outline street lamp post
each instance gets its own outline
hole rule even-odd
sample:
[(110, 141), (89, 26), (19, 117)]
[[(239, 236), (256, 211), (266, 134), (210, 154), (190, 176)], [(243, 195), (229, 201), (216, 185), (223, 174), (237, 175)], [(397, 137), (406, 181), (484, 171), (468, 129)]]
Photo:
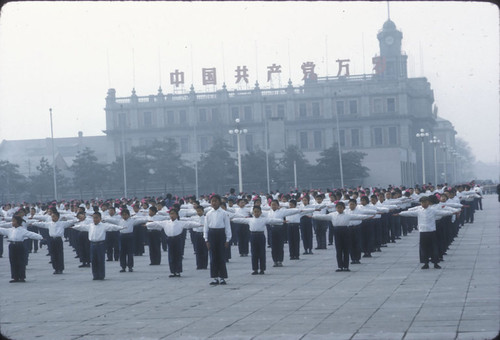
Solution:
[(434, 156), (434, 185), (437, 185), (438, 181), (437, 174), (437, 157), (436, 150), (437, 146), (440, 142), (440, 141), (435, 135), (430, 141), (430, 142), (433, 146)]
[(239, 189), (240, 194), (242, 191), (243, 193), (242, 175), (241, 158), (240, 139), (240, 134), (245, 134), (249, 131), (246, 129), (242, 129), (240, 125), (240, 119), (236, 117), (235, 121), (236, 125), (234, 129), (229, 130), (229, 134), (235, 134), (237, 137), (237, 147), (238, 167)]
[(443, 143), (441, 147), (443, 149), (444, 155), (444, 182), (447, 183), (447, 153), (448, 145), (447, 147), (446, 143)]
[(426, 182), (425, 171), (425, 154), (424, 148), (425, 150), (424, 143), (424, 139), (429, 136), (429, 133), (427, 132), (422, 128), (419, 133), (416, 134), (416, 137), (421, 139), (422, 155), (422, 183), (424, 186)]
[[(336, 126), (338, 151), (339, 155), (340, 176), (341, 182), (341, 187), (344, 188), (343, 166), (342, 161), (342, 155), (340, 139), (340, 131), (339, 122), (338, 113), (335, 109)], [(336, 92), (335, 95), (336, 97)]]
[(57, 192), (57, 176), (56, 171), (55, 152), (54, 140), (53, 129), (52, 110), (52, 108), (49, 108), (50, 116), (51, 136), (52, 148), (53, 168), (53, 172), (54, 190), (54, 194), (56, 202), (58, 197)]

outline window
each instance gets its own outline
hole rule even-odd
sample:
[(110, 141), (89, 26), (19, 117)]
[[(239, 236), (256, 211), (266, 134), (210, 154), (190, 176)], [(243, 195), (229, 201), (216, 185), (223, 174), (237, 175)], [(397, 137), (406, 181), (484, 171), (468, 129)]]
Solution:
[(374, 145), (376, 145), (378, 146), (383, 144), (382, 132), (382, 128), (374, 128)]
[(301, 118), (305, 118), (307, 115), (307, 111), (306, 104), (304, 103), (300, 103), (299, 106), (299, 117)]
[(244, 120), (247, 121), (251, 121), (253, 120), (253, 116), (252, 107), (250, 106), (245, 106), (244, 109)]
[(179, 113), (179, 119), (181, 124), (186, 123), (187, 119), (187, 115), (186, 110), (180, 110)]
[(285, 115), (285, 105), (283, 104), (278, 104), (277, 107), (277, 116), (281, 118), (283, 118)]
[(314, 148), (317, 149), (321, 149), (322, 147), (322, 135), (321, 131), (314, 131)]
[(233, 121), (238, 118), (239, 118), (239, 108), (237, 107), (232, 107), (231, 109), (231, 113), (232, 121)]
[(246, 134), (245, 137), (246, 150), (250, 152), (254, 151), (253, 144), (253, 135), (249, 134)]
[(320, 103), (318, 102), (313, 102), (312, 105), (312, 113), (313, 117), (319, 117), (320, 115)]
[(126, 128), (126, 114), (124, 113), (119, 113), (118, 118), (118, 127), (122, 128)]
[(387, 98), (387, 112), (392, 112), (390, 113), (396, 112), (396, 105), (395, 98)]
[(354, 147), (358, 146), (360, 145), (359, 130), (360, 129), (351, 129), (351, 146)]
[(189, 151), (189, 141), (187, 137), (181, 137), (180, 140), (180, 149), (181, 153), (188, 153)]
[(306, 150), (304, 149), (308, 149), (308, 139), (307, 132), (300, 132), (300, 148)]
[(379, 113), (383, 112), (382, 101), (382, 99), (378, 98), (374, 98), (373, 101), (373, 113)]
[(265, 108), (265, 113), (266, 117), (271, 117), (272, 115), (272, 109), (271, 105), (266, 105)]
[(338, 131), (339, 135), (339, 142), (341, 147), (344, 147), (345, 145), (345, 130), (342, 129)]
[(344, 115), (344, 101), (337, 101), (336, 104), (336, 113), (339, 115)]
[(389, 145), (397, 145), (397, 128), (395, 127), (389, 127), (388, 130), (388, 137)]
[(167, 117), (166, 122), (167, 120), (167, 124), (174, 124), (174, 111), (167, 111), (166, 115)]
[(357, 100), (350, 100), (349, 103), (349, 113), (352, 114), (358, 114), (358, 109)]
[(200, 110), (199, 108), (199, 122), (207, 122), (207, 113), (205, 108), (201, 108)]
[(144, 112), (143, 117), (144, 121), (144, 125), (145, 127), (149, 127), (152, 126), (152, 116), (151, 112)]
[(208, 144), (208, 137), (206, 136), (200, 136), (199, 139), (200, 144), (199, 147), (200, 152), (203, 153), (207, 151), (209, 149)]
[(220, 119), (219, 112), (218, 108), (213, 108), (211, 109), (212, 121), (215, 122), (220, 122)]

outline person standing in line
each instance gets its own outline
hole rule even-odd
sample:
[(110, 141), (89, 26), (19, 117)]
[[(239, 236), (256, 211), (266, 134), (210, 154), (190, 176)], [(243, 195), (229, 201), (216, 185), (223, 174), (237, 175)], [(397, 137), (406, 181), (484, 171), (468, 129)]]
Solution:
[(349, 271), (349, 257), (351, 245), (349, 226), (349, 222), (353, 220), (364, 220), (372, 217), (375, 215), (347, 214), (344, 212), (345, 208), (345, 204), (340, 201), (336, 205), (336, 212), (325, 215), (314, 215), (313, 219), (328, 221), (331, 221), (334, 228), (334, 234), (336, 253), (338, 268), (335, 272)]
[[(106, 241), (105, 239), (107, 257), (106, 261), (110, 262), (114, 260), (117, 261), (119, 260), (119, 231), (107, 231), (106, 234)], [(116, 222), (112, 224), (117, 224), (121, 218), (116, 213), (116, 209), (114, 205), (110, 205), (105, 216), (102, 217), (105, 222), (112, 223), (110, 220), (114, 219)]]
[(227, 273), (225, 248), (229, 246), (229, 242), (231, 239), (231, 235), (230, 218), (222, 208), (220, 208), (221, 203), (221, 199), (219, 195), (213, 195), (211, 199), (211, 205), (213, 209), (206, 216), (206, 223), (204, 226), (204, 238), (210, 254), (210, 274), (213, 280), (209, 285), (225, 285), (228, 275)]
[(101, 223), (101, 212), (95, 212), (92, 216), (92, 222), (84, 221), (73, 226), (74, 229), (86, 232), (90, 245), (90, 259), (92, 270), (93, 280), (104, 280), (105, 276), (105, 261), (106, 247), (105, 240), (107, 231), (116, 231), (125, 228), (121, 226), (108, 223)]
[[(149, 249), (150, 265), (161, 265), (161, 243), (162, 231), (157, 229), (152, 229), (148, 228), (148, 239)], [(153, 221), (161, 221), (166, 220), (170, 217), (164, 216), (157, 214), (157, 207), (152, 205), (149, 209), (149, 219)]]
[(20, 216), (13, 216), (11, 224), (9, 223), (4, 223), (0, 224), (0, 235), (8, 237), (9, 245), (9, 256), (11, 272), (11, 278), (10, 283), (19, 282), (25, 282), (26, 274), (25, 276), (26, 269), (25, 252), (25, 248), (23, 240), (27, 238), (38, 240), (42, 240), (42, 236), (36, 233), (32, 232), (20, 227), (24, 221)]
[[(305, 214), (309, 214), (314, 212), (315, 208), (309, 208), (307, 209), (301, 209), (301, 213), (292, 215), (286, 217), (286, 222), (288, 230), (288, 240), (290, 260), (300, 260), (300, 220)], [(295, 209), (297, 206), (297, 201), (293, 199), (288, 202), (290, 209)]]
[[(313, 254), (312, 250), (313, 244), (312, 218), (312, 214), (301, 214), (300, 223), (300, 230), (303, 243), (304, 251), (303, 255)], [(314, 206), (310, 206), (310, 199), (307, 193), (301, 199), (303, 209), (308, 209), (312, 208), (315, 209)]]
[(264, 274), (266, 269), (266, 240), (265, 236), (266, 224), (276, 225), (283, 224), (283, 219), (266, 217), (262, 217), (262, 211), (260, 206), (256, 206), (252, 208), (253, 217), (249, 218), (233, 218), (234, 222), (248, 225), (250, 232), (251, 255), (252, 259), (252, 275)]

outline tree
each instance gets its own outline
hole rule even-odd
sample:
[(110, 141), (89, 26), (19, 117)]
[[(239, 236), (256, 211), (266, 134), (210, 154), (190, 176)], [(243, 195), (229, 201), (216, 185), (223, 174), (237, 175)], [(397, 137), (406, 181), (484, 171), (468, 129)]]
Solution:
[[(249, 189), (245, 191), (262, 191), (267, 192), (267, 180), (266, 157), (265, 151), (258, 149), (242, 156), (242, 170), (244, 183), (244, 187)], [(277, 166), (275, 158), (273, 154), (269, 154), (269, 174), (271, 182), (278, 178)]]
[[(30, 184), (31, 194), (38, 197), (42, 201), (44, 197), (54, 199), (54, 185), (53, 168), (45, 157), (42, 157), (38, 166), (36, 166), (37, 173), (31, 176), (30, 177)], [(65, 177), (61, 172), (59, 168), (56, 168), (57, 187), (59, 192), (66, 189), (68, 185), (68, 181)]]
[[(130, 152), (125, 154), (125, 165), (128, 196), (130, 196), (130, 191), (135, 193), (144, 186), (149, 174), (148, 172), (149, 166), (144, 160), (144, 157), (139, 156), (136, 152)], [(124, 190), (124, 177), (123, 156), (119, 156), (110, 166), (110, 183), (114, 188), (120, 190), (123, 194)]]
[(211, 192), (217, 192), (219, 193), (225, 191), (229, 186), (233, 186), (238, 182), (236, 160), (232, 158), (229, 151), (230, 147), (227, 142), (221, 137), (217, 137), (214, 141), (213, 145), (206, 153), (202, 155), (199, 164), (199, 180), (201, 191), (206, 193)]
[(309, 183), (311, 178), (310, 174), (311, 166), (300, 149), (295, 145), (289, 145), (284, 151), (284, 153), (279, 162), (279, 169), (280, 177), (281, 181), (277, 183), (284, 185), (288, 185), (292, 189), (294, 185), (294, 163), (296, 167), (297, 173), (298, 186), (304, 186)]
[(102, 188), (106, 182), (108, 174), (106, 166), (97, 162), (94, 150), (87, 147), (86, 148), (78, 152), (70, 168), (74, 175), (73, 182), (76, 188), (80, 191), (80, 195), (82, 195), (84, 191), (92, 191), (92, 196), (96, 197), (96, 188)]
[[(340, 172), (339, 151), (337, 145), (336, 145), (322, 151), (316, 165), (313, 168), (314, 175), (317, 180), (340, 187), (341, 183), (340, 176)], [(344, 185), (358, 185), (362, 182), (363, 178), (367, 177), (369, 169), (361, 164), (365, 154), (363, 152), (351, 151), (349, 152), (343, 152), (341, 156), (344, 181)]]
[(17, 197), (24, 192), (27, 186), (27, 180), (24, 176), (19, 173), (19, 165), (8, 162), (10, 161), (0, 160), (0, 191), (2, 200), (11, 200), (13, 197)]

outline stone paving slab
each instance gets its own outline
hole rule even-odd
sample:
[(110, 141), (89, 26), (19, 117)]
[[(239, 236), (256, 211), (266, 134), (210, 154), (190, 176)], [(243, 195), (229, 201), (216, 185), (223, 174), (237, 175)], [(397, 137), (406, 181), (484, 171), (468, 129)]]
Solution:
[(314, 255), (301, 257), (299, 261), (285, 261), (282, 268), (271, 268), (271, 254), (268, 248), (268, 269), (265, 276), (251, 276), (250, 257), (237, 257), (237, 247), (232, 248), (232, 258), (228, 265), (229, 278), (227, 286), (210, 287), (208, 270), (195, 270), (194, 256), (190, 242), (186, 242), (183, 277), (170, 280), (166, 253), (162, 253), (162, 266), (149, 266), (149, 254), (135, 257), (134, 273), (119, 273), (118, 262), (106, 262), (106, 281), (92, 281), (89, 268), (81, 268), (68, 244), (64, 243), (66, 268), (63, 275), (53, 275), (45, 249), (30, 255), (26, 284), (9, 284), (10, 272), (7, 252), (0, 260), (0, 331), (13, 339), (101, 339), (110, 340), (145, 339), (232, 339), (287, 339), (492, 339), (498, 334), (500, 315), (500, 227), (500, 211), (496, 196), (486, 196), (483, 201), (484, 210), (476, 213), (474, 224), (466, 224), (450, 248), (440, 270), (421, 270), (418, 261), (418, 233), (414, 232), (369, 258), (363, 258), (360, 265), (351, 266), (351, 273), (335, 273), (334, 248), (315, 251)]

